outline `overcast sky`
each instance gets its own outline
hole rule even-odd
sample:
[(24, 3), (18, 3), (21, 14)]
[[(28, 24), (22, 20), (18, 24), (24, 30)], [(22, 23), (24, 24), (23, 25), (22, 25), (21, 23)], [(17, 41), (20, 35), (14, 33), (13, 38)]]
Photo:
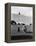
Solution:
[[(33, 14), (33, 8), (31, 7), (24, 7), (12, 6), (11, 9), (11, 20), (13, 20), (17, 22), (18, 23), (23, 23), (28, 24), (32, 23), (32, 22), (33, 18), (32, 20), (33, 16), (32, 18)], [(20, 11), (20, 16), (19, 14)]]
[(32, 18), (33, 12), (33, 8), (31, 7), (25, 7), (15, 6), (11, 6), (11, 15), (12, 13), (15, 14), (19, 14), (19, 11), (21, 15), (22, 14), (26, 16), (31, 16)]

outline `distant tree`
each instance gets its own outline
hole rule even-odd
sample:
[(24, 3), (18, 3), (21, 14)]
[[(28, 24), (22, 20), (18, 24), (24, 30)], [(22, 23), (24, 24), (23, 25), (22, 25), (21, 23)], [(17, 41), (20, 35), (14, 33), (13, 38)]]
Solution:
[(32, 25), (31, 23), (30, 25)]
[(22, 25), (26, 25), (24, 24), (22, 23)]
[(12, 19), (11, 24), (15, 24), (17, 23), (13, 20)]
[(17, 24), (20, 25), (20, 23)]

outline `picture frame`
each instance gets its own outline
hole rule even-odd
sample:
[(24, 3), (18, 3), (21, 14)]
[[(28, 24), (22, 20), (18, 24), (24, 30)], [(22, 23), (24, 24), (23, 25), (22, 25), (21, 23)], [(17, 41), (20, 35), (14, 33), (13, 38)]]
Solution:
[[(34, 4), (22, 4), (22, 3), (7, 3), (5, 4), (5, 42), (8, 42), (8, 43), (15, 43), (15, 42), (31, 42), (31, 41), (35, 41), (35, 5)], [(18, 36), (16, 34), (12, 34), (12, 37), (11, 37), (11, 14), (14, 11), (17, 13), (19, 11), (19, 6), (21, 10), (22, 7), (26, 7), (25, 9), (28, 11), (24, 13), (28, 14), (27, 12), (30, 12), (27, 9), (28, 6), (29, 8), (32, 7), (32, 15), (34, 16), (32, 18), (33, 27), (32, 27), (33, 33), (32, 33), (33, 35), (32, 36), (29, 36), (29, 35), (27, 36), (27, 34), (26, 34), (26, 38), (25, 35), (19, 35)], [(14, 10), (14, 7), (15, 7), (15, 9), (16, 9), (16, 7), (18, 7), (18, 11), (17, 10)], [(22, 14), (25, 10), (24, 11), (22, 10), (22, 11), (20, 11)], [(13, 7), (13, 9), (10, 8)], [(19, 12), (19, 15), (21, 16)], [(12, 28), (12, 31), (14, 28)], [(31, 34), (30, 32), (29, 34)], [(19, 23), (19, 20), (18, 20)], [(11, 11), (12, 10), (12, 12)], [(16, 6), (16, 7), (15, 6)], [(17, 11), (17, 12), (16, 11)], [(30, 14), (30, 13), (29, 13)], [(13, 18), (13, 17), (12, 18)], [(14, 17), (15, 18), (15, 17)], [(16, 17), (17, 18), (17, 17)], [(14, 19), (15, 20), (15, 19)], [(29, 21), (30, 22), (30, 21)], [(20, 24), (19, 24), (20, 25)], [(16, 28), (17, 29), (17, 28)], [(18, 29), (19, 30), (19, 29)], [(13, 36), (14, 35), (14, 36)]]

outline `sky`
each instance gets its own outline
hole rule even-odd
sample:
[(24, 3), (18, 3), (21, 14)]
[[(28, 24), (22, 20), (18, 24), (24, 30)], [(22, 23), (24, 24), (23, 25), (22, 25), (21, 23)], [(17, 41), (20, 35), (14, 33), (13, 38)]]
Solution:
[(11, 15), (12, 13), (15, 14), (19, 14), (19, 11), (21, 15), (22, 14), (26, 16), (31, 16), (32, 18), (33, 13), (32, 15), (33, 11), (33, 8), (31, 7), (25, 7), (15, 6), (11, 6)]
[[(15, 6), (11, 6), (11, 20), (14, 20), (18, 23), (24, 23), (28, 25), (28, 24), (32, 23), (32, 22), (33, 18), (32, 20), (33, 16), (33, 8), (31, 7), (21, 7)], [(20, 16), (19, 14), (20, 11)]]

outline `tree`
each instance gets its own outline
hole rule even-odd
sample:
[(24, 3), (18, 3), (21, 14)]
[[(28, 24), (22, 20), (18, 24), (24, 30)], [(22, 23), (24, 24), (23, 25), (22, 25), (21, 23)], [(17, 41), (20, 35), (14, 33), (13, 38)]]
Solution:
[(13, 20), (12, 19), (11, 24), (15, 24), (17, 23)]

